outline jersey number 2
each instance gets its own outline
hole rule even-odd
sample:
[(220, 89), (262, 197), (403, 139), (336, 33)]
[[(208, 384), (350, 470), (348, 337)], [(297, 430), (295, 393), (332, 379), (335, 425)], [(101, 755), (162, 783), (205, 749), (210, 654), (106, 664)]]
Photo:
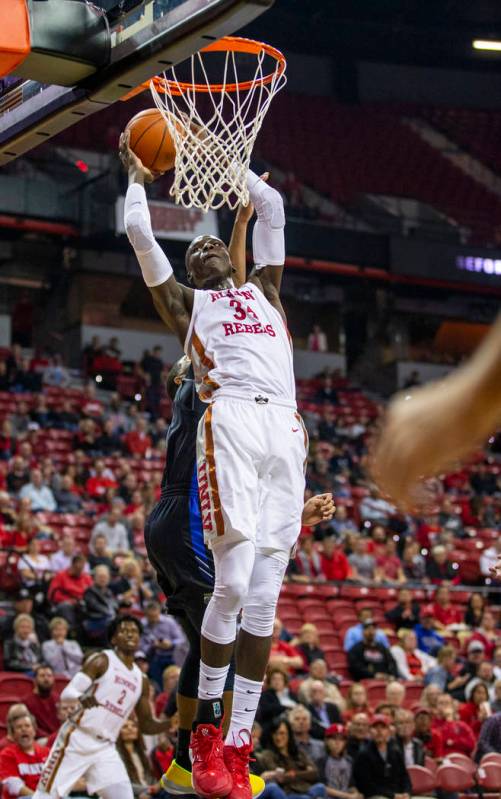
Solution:
[(127, 693), (128, 692), (124, 689), (121, 693), (119, 699), (117, 700), (117, 704), (119, 705), (123, 705), (123, 703), (126, 697)]

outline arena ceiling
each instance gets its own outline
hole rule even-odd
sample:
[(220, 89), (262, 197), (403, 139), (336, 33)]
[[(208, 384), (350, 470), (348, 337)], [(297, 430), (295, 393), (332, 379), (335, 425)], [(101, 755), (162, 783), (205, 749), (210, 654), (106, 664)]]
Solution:
[(501, 38), (501, 2), (494, 0), (320, 0), (308, 4), (302, 0), (276, 0), (274, 7), (245, 30), (246, 35), (270, 40), (276, 45), (290, 51), (324, 54), (339, 59), (371, 60), (444, 66), (462, 66), (500, 70), (501, 56), (480, 54), (472, 50), (472, 39), (477, 38)]

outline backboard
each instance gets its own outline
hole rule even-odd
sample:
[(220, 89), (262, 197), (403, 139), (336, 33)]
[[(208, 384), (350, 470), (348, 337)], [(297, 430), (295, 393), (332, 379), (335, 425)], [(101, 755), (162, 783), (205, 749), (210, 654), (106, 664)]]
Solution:
[(121, 99), (133, 88), (164, 71), (166, 67), (180, 62), (212, 41), (236, 31), (247, 24), (272, 5), (275, 0), (144, 0), (126, 16), (120, 16), (119, 9), (134, 7), (134, 0), (125, 0), (121, 5), (115, 0), (94, 0), (109, 16), (111, 35), (111, 56), (109, 65), (74, 86), (45, 85), (32, 80), (21, 80), (12, 76), (0, 81), (0, 166), (28, 152), (44, 141), (78, 122), (81, 118), (95, 113)]

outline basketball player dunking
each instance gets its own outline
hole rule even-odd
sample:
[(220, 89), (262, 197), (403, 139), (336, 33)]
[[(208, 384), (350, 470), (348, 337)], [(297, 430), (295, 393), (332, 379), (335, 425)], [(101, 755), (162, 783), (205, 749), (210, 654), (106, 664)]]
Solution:
[(35, 799), (59, 799), (69, 794), (79, 779), (84, 778), (89, 794), (97, 793), (103, 799), (133, 799), (132, 785), (115, 745), (122, 726), (132, 712), (136, 713), (142, 732), (153, 735), (167, 730), (170, 723), (152, 718), (149, 700), (150, 683), (133, 661), (139, 645), (141, 625), (134, 616), (119, 616), (109, 626), (109, 639), (112, 647), (89, 658), (80, 672), (76, 674), (60, 695), (63, 700), (79, 700), (81, 708), (77, 715), (63, 723), (46, 762), (35, 795)]
[[(201, 628), (206, 606), (214, 587), (214, 566), (212, 554), (204, 545), (200, 504), (198, 496), (196, 453), (196, 437), (198, 425), (207, 405), (198, 398), (190, 359), (185, 356), (173, 365), (167, 380), (167, 390), (173, 402), (173, 414), (167, 437), (166, 457), (161, 497), (147, 521), (145, 528), (145, 540), (149, 559), (156, 569), (158, 581), (168, 599), (168, 611), (177, 618), (187, 637), (189, 648), (180, 673), (177, 694), (179, 724), (175, 758), (160, 783), (168, 792), (180, 795), (192, 793), (189, 739), (195, 714), (199, 677)], [(238, 210), (229, 247), (230, 257), (235, 268), (234, 283), (238, 287), (244, 283), (246, 274), (245, 259), (246, 228), (254, 209), (249, 205)], [(303, 511), (303, 524), (312, 525), (333, 517), (334, 505), (330, 493), (308, 499)], [(227, 721), (231, 710), (234, 672), (231, 667), (224, 687), (224, 704)], [(250, 774), (251, 788), (254, 798), (264, 790), (265, 782), (259, 777)]]
[[(216, 583), (203, 620), (196, 725), (191, 737), (192, 781), (197, 794), (210, 799), (227, 796), (237, 799), (250, 799), (248, 768), (251, 749), (251, 729), (262, 688), (262, 682), (269, 655), (277, 600), (290, 554), (300, 531), (304, 490), (304, 464), (307, 453), (307, 434), (296, 408), (292, 350), (278, 291), (285, 258), (283, 205), (280, 195), (250, 171), (247, 185), (258, 217), (253, 232), (254, 261), (258, 268), (248, 282), (236, 289), (232, 280), (233, 269), (226, 246), (217, 237), (203, 236), (193, 240), (186, 254), (187, 277), (195, 288), (184, 287), (176, 281), (171, 265), (153, 235), (143, 183), (154, 179), (129, 148), (126, 136), (121, 137), (121, 157), (130, 177), (125, 206), (125, 227), (160, 316), (178, 336), (192, 362), (200, 398), (209, 404), (197, 430), (198, 481), (204, 534), (212, 550)], [(222, 696), (236, 637), (237, 615), (242, 608), (242, 623), (237, 642), (233, 710), (224, 747), (220, 724)]]

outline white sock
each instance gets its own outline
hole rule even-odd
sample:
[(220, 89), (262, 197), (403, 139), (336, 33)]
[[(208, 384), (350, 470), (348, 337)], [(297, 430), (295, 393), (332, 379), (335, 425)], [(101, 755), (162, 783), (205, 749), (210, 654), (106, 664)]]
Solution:
[(200, 670), (198, 694), (198, 699), (209, 701), (223, 696), (224, 689), (229, 668), (229, 664), (223, 667), (211, 667), (205, 664), (201, 660), (200, 665)]
[(250, 742), (251, 738), (251, 732), (262, 690), (262, 682), (257, 682), (243, 677), (237, 674), (235, 676), (232, 713), (230, 725), (225, 743), (231, 746), (241, 746)]

